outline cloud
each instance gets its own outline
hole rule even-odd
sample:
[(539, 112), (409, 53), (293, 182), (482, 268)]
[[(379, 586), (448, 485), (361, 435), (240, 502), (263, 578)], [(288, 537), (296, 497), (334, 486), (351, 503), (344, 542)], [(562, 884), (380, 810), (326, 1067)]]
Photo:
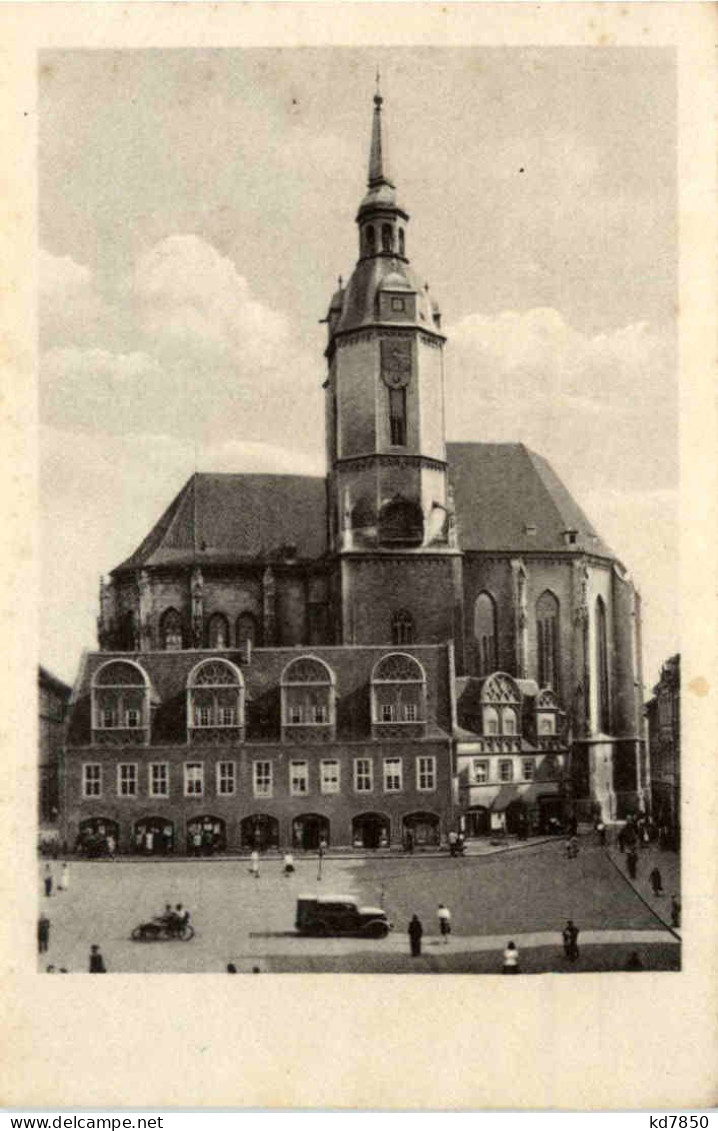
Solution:
[(262, 443), (269, 434), (281, 444), (314, 447), (321, 422), (321, 397), (315, 362), (299, 342), (285, 313), (259, 301), (233, 262), (196, 235), (178, 234), (162, 240), (142, 255), (110, 304), (101, 301), (90, 272), (71, 260), (42, 255), (43, 287), (53, 302), (42, 311), (45, 352), (41, 359), (41, 401), (43, 420), (54, 427), (82, 432), (129, 434), (144, 431), (149, 425), (159, 433), (181, 439), (215, 444), (237, 439)]
[(238, 272), (234, 264), (208, 243), (194, 235), (175, 235), (162, 240), (138, 260), (131, 281), (131, 297), (145, 333), (156, 339), (157, 351), (170, 358), (182, 357), (187, 349), (206, 359), (237, 361), (259, 368), (275, 366), (288, 348), (290, 333), (287, 317), (252, 298), (248, 280)]
[[(581, 487), (595, 484), (597, 466), (608, 485), (651, 489), (675, 483), (677, 474), (677, 386), (671, 339), (642, 321), (591, 336), (573, 327), (557, 309), (541, 307), (522, 312), (506, 311), (495, 315), (471, 314), (447, 331), (450, 342), (448, 428), (451, 438), (496, 441), (522, 440), (569, 469)], [(635, 444), (639, 433), (643, 443)]]

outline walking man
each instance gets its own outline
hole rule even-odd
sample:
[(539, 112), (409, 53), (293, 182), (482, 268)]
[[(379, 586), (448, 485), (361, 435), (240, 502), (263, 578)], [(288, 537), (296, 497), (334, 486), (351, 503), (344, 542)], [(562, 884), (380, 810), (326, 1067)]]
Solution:
[(636, 878), (637, 872), (638, 855), (636, 850), (635, 845), (631, 845), (626, 855), (627, 867), (629, 876), (632, 880)]
[(107, 972), (102, 954), (98, 945), (95, 944), (91, 945), (91, 950), (89, 958), (89, 973), (94, 974)]
[(654, 896), (663, 896), (662, 877), (659, 869), (656, 865), (651, 872), (649, 878), (651, 883)]
[(570, 918), (564, 928), (562, 934), (565, 957), (571, 961), (576, 961), (579, 956), (578, 940), (579, 934), (579, 930)]
[(260, 869), (259, 852), (255, 849), (251, 852), (250, 863), (250, 872), (256, 880), (259, 878), (259, 867)]
[(437, 916), (441, 935), (445, 944), (448, 944), (451, 931), (451, 914), (449, 909), (442, 902), (438, 906)]
[(408, 933), (410, 942), (411, 956), (416, 957), (421, 955), (421, 950), (423, 931), (423, 927), (421, 922), (416, 914), (414, 913), (408, 927)]
[(39, 953), (46, 953), (49, 947), (50, 921), (43, 913), (38, 920), (38, 947)]
[(53, 888), (53, 877), (50, 863), (45, 864), (44, 879), (44, 889), (46, 897), (51, 897)]
[(514, 942), (509, 941), (503, 955), (502, 974), (519, 974), (519, 953)]
[(62, 862), (60, 878), (58, 885), (58, 891), (68, 891), (70, 884), (70, 879), (69, 864), (66, 862)]
[(673, 894), (671, 901), (671, 925), (675, 928), (679, 928), (681, 924), (681, 903), (676, 894)]

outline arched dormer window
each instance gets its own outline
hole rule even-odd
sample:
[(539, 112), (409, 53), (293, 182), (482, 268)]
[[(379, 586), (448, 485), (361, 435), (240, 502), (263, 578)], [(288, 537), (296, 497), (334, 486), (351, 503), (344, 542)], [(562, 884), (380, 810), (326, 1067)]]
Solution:
[(240, 740), (244, 724), (244, 682), (240, 670), (230, 661), (222, 659), (208, 659), (195, 666), (189, 676), (187, 686), (187, 712), (188, 734), (192, 743), (231, 743)]
[(258, 643), (257, 620), (250, 612), (244, 612), (239, 615), (236, 622), (236, 645), (238, 649), (242, 650), (246, 648), (247, 643), (250, 643), (254, 648)]
[(215, 613), (209, 618), (207, 630), (207, 646), (211, 649), (224, 649), (228, 648), (230, 643), (229, 636), (229, 625), (226, 617), (221, 613)]
[(281, 713), (283, 737), (295, 741), (330, 741), (333, 736), (335, 725), (335, 675), (325, 662), (314, 656), (300, 656), (285, 667), (281, 677)]
[(599, 731), (605, 734), (610, 733), (611, 722), (610, 713), (608, 654), (607, 623), (606, 607), (601, 595), (596, 599), (595, 620), (596, 642), (596, 667), (598, 706), (598, 717), (597, 722)]
[(414, 643), (415, 637), (415, 627), (413, 618), (408, 611), (403, 609), (395, 612), (392, 616), (391, 627), (392, 643), (395, 645), (404, 645)]
[(385, 252), (393, 252), (394, 248), (394, 238), (392, 225), (388, 223), (384, 223), (381, 228), (382, 250)]
[(493, 597), (487, 592), (482, 592), (477, 596), (474, 607), (474, 635), (477, 643), (478, 661), (478, 674), (487, 675), (497, 670), (498, 665), (497, 654), (497, 622), (496, 607)]
[(399, 245), (399, 255), (403, 257), (405, 256), (405, 236), (404, 229), (400, 228), (398, 233)]
[(559, 734), (559, 704), (555, 693), (549, 688), (544, 688), (539, 693), (536, 700), (536, 728), (541, 746), (541, 739), (548, 739)]
[(131, 661), (124, 660), (106, 662), (95, 672), (92, 682), (92, 744), (103, 745), (146, 745), (149, 739), (150, 719), (150, 686), (148, 678), (140, 665)]
[(162, 649), (169, 651), (178, 651), (182, 649), (183, 645), (182, 619), (178, 611), (173, 608), (169, 608), (163, 613), (160, 623), (160, 636)]
[(536, 606), (537, 670), (537, 679), (540, 686), (558, 689), (560, 668), (559, 601), (551, 591), (547, 590), (539, 597)]
[(501, 714), (501, 725), (502, 733), (506, 735), (516, 735), (518, 731), (517, 713), (513, 707), (503, 707)]
[(378, 661), (373, 670), (371, 679), (372, 691), (372, 722), (374, 737), (419, 737), (425, 732), (426, 718), (426, 674), (421, 664), (413, 657), (404, 653), (390, 653)]
[(489, 706), (485, 706), (482, 711), (483, 733), (487, 735), (498, 735), (500, 731), (499, 718), (499, 712), (495, 707)]

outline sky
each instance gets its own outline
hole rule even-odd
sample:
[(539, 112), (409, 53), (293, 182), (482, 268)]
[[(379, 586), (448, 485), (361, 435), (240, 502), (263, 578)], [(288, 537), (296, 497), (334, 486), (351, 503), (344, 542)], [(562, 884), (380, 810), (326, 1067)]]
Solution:
[(447, 439), (522, 442), (545, 455), (635, 578), (644, 598), (644, 675), (649, 690), (665, 658), (679, 649), (677, 389), (675, 347), (677, 239), (674, 53), (668, 48), (436, 48), (41, 51), (39, 68), (40, 372), (42, 553), (43, 569), (41, 663), (72, 683), (83, 648), (95, 647), (99, 579), (132, 552), (194, 470), (323, 473), (324, 316), (338, 276), (349, 277), (357, 257), (355, 212), (365, 191), (375, 71), (380, 66), (390, 164), (401, 201), (410, 214), (407, 254), (441, 304), (447, 343)]

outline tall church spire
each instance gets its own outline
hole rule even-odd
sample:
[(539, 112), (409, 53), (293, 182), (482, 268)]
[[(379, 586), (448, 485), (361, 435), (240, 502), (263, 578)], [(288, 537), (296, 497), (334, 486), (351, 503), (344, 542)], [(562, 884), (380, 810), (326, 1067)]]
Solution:
[(377, 69), (377, 88), (374, 98), (374, 110), (370, 151), (368, 184), (369, 188), (375, 188), (383, 184), (395, 187), (389, 173), (386, 140), (383, 136), (382, 125), (382, 110), (383, 100), (380, 90), (380, 75)]

